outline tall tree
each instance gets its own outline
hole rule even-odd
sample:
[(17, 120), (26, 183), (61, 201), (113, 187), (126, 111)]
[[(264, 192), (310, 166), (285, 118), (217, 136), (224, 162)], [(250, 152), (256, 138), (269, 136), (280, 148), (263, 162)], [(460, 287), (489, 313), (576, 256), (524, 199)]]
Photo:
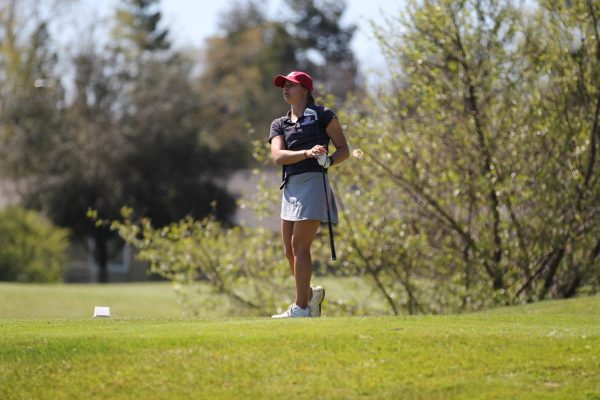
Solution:
[(351, 42), (357, 27), (352, 24), (341, 26), (341, 20), (347, 7), (347, 1), (325, 0), (285, 0), (292, 13), (286, 25), (294, 39), (300, 68), (314, 74), (318, 81), (322, 83), (326, 91), (344, 100), (348, 91), (356, 91), (358, 87), (358, 76), (357, 62), (351, 47)]
[(98, 282), (108, 281), (108, 264), (115, 235), (105, 227), (96, 227), (86, 216), (87, 209), (94, 208), (103, 218), (118, 219), (120, 207), (130, 205), (160, 226), (189, 215), (198, 219), (212, 212), (223, 221), (228, 221), (236, 202), (219, 183), (230, 170), (231, 160), (237, 157), (230, 149), (220, 150), (208, 145), (201, 135), (201, 120), (198, 116), (200, 98), (192, 82), (194, 64), (175, 50), (169, 48), (165, 30), (160, 29), (160, 19), (155, 8), (157, 2), (123, 1), (115, 14), (114, 40), (105, 46), (92, 41), (82, 44), (73, 61), (75, 71), (71, 100), (66, 108), (62, 137), (53, 165), (40, 178), (40, 184), (27, 200), (29, 204), (44, 209), (56, 222), (73, 229), (75, 236), (83, 239), (92, 238), (92, 253), (98, 267)]
[[(44, 170), (50, 161), (48, 155), (56, 144), (62, 117), (61, 105), (64, 100), (64, 94), (56, 69), (57, 55), (49, 33), (49, 17), (41, 15), (31, 8), (32, 4), (13, 0), (0, 3), (0, 167), (0, 174), (17, 181), (21, 178), (30, 177)], [(25, 186), (20, 191), (26, 191)]]
[(180, 219), (188, 215), (198, 219), (212, 213), (221, 221), (228, 222), (235, 208), (235, 201), (221, 184), (236, 164), (238, 158), (237, 149), (224, 146), (211, 147), (201, 135), (203, 121), (199, 117), (202, 98), (193, 88), (193, 63), (179, 55), (166, 62), (158, 60), (145, 62), (141, 67), (133, 91), (129, 93), (128, 111), (121, 116), (118, 121), (123, 139), (122, 157), (115, 161), (115, 177), (126, 187), (125, 202), (150, 218), (155, 226), (161, 226)]
[(111, 72), (112, 58), (94, 43), (89, 43), (73, 59), (74, 69), (73, 99), (66, 108), (60, 143), (52, 154), (54, 162), (42, 173), (37, 176), (35, 188), (24, 199), (28, 206), (42, 209), (57, 224), (71, 228), (75, 240), (80, 240), (87, 249), (88, 238), (93, 238), (93, 247), (89, 249), (99, 267), (97, 281), (104, 282), (108, 281), (109, 242), (113, 234), (106, 229), (96, 229), (91, 221), (86, 218), (88, 208), (98, 209), (104, 214), (116, 217), (123, 201), (123, 186), (119, 181), (114, 179), (112, 166), (115, 159), (119, 158), (122, 147), (119, 132), (115, 124), (114, 106), (119, 96), (119, 85)]
[[(203, 121), (203, 130), (207, 141), (218, 144), (223, 143), (229, 147), (238, 147), (248, 155), (249, 143), (252, 139), (264, 140), (266, 130), (274, 117), (285, 112), (286, 108), (279, 91), (273, 89), (272, 79), (276, 75), (289, 70), (296, 65), (296, 57), (291, 38), (282, 24), (268, 21), (256, 1), (245, 3), (234, 3), (222, 14), (221, 32), (207, 40), (203, 61), (203, 70), (197, 87), (202, 96), (201, 117)], [(241, 160), (245, 164), (249, 161), (247, 157)]]
[(161, 13), (159, 9), (160, 0), (120, 0), (115, 13), (115, 20), (116, 24), (112, 30), (112, 37), (116, 40), (118, 45), (124, 42), (129, 44), (119, 49), (127, 54), (139, 54), (145, 51), (153, 52), (159, 50), (169, 49), (170, 45), (168, 38), (168, 29), (164, 29), (158, 26), (161, 20)]

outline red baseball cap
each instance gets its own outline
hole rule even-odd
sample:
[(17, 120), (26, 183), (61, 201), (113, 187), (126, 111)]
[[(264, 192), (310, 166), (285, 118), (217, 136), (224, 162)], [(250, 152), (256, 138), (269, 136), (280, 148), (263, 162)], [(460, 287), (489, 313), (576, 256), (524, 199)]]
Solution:
[(300, 84), (305, 87), (312, 93), (313, 88), (313, 84), (312, 79), (307, 73), (300, 71), (293, 71), (286, 76), (279, 75), (274, 78), (274, 82), (275, 86), (280, 87), (284, 87), (285, 81), (289, 81), (295, 83)]

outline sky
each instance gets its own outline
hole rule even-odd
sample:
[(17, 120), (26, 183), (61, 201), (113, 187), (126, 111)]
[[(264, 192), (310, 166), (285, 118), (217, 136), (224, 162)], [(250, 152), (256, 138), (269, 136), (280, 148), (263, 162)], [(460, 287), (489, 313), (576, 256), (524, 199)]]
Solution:
[[(230, 4), (231, 0), (214, 0), (210, 1), (188, 0), (161, 0), (161, 7), (163, 14), (163, 26), (168, 27), (172, 38), (176, 45), (201, 47), (208, 36), (217, 33), (219, 18), (224, 9)], [(352, 44), (353, 49), (363, 72), (369, 71), (380, 72), (384, 70), (385, 62), (376, 42), (372, 38), (370, 20), (382, 22), (382, 15), (393, 15), (398, 13), (404, 2), (400, 0), (347, 0), (347, 9), (342, 20), (342, 24), (353, 23), (358, 26)], [(101, 1), (85, 0), (86, 12), (98, 15), (105, 15), (115, 3), (115, 0), (105, 0)], [(285, 10), (285, 4), (283, 0), (265, 0), (260, 4), (265, 4), (268, 17), (274, 18)]]
[[(180, 44), (201, 45), (204, 38), (216, 32), (220, 13), (227, 7), (230, 1), (201, 1), (179, 0), (162, 0), (163, 18)], [(355, 23), (358, 28), (352, 44), (356, 55), (361, 63), (383, 63), (383, 58), (375, 42), (371, 39), (371, 30), (369, 20), (381, 20), (381, 15), (399, 10), (402, 5), (402, 1), (396, 0), (347, 0), (348, 5), (342, 21), (344, 23)], [(268, 5), (268, 15), (273, 18), (284, 11), (285, 3), (281, 0), (272, 0), (263, 2)]]

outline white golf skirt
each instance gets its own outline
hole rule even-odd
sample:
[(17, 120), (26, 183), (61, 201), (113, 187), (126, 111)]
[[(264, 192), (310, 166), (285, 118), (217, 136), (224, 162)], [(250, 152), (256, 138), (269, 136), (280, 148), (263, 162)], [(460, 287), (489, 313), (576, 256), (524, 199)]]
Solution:
[(327, 223), (328, 219), (326, 197), (329, 201), (329, 210), (332, 223), (338, 224), (338, 211), (334, 195), (329, 184), (327, 174), (325, 174), (325, 182), (327, 189), (327, 196), (325, 190), (322, 172), (307, 172), (300, 174), (290, 176), (283, 190), (281, 212), (281, 219), (289, 221), (316, 220)]

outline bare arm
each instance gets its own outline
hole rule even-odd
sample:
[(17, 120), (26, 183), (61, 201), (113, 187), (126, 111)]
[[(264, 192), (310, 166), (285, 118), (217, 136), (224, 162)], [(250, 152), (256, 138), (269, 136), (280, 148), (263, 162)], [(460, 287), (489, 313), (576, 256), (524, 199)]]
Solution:
[(283, 136), (275, 136), (271, 141), (271, 152), (274, 160), (277, 165), (287, 165), (296, 163), (308, 158), (313, 158), (322, 153), (326, 153), (326, 149), (324, 146), (318, 145), (309, 150), (302, 150), (294, 151), (285, 149), (285, 145)]
[(326, 131), (336, 149), (336, 151), (330, 156), (334, 161), (333, 165), (337, 165), (345, 160), (349, 157), (349, 148), (344, 134), (341, 126), (337, 118), (333, 118), (326, 128)]

